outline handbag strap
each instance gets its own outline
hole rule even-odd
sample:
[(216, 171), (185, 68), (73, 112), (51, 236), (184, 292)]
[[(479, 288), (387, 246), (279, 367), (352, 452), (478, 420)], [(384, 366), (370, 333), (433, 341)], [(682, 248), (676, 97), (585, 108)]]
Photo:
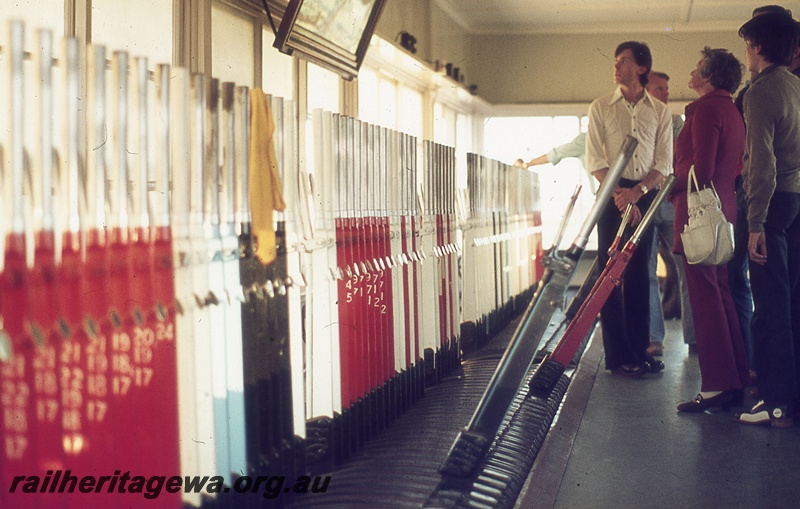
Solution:
[(692, 192), (691, 186), (693, 182), (695, 191), (699, 192), (700, 190), (696, 177), (694, 165), (693, 164), (690, 168), (688, 176), (689, 179), (688, 184), (688, 192)]
[[(695, 192), (700, 192), (700, 188), (696, 177), (694, 165), (692, 165), (689, 170), (687, 186), (687, 194), (692, 193), (692, 183), (694, 184)], [(710, 188), (714, 197), (718, 207), (721, 207), (721, 202), (719, 196), (713, 183), (711, 180), (710, 184)]]

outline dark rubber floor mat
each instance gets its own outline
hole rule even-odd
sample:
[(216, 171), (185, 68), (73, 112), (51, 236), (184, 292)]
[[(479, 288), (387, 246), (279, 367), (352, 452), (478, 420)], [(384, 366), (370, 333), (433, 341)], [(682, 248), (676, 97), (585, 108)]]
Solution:
[[(369, 442), (359, 453), (331, 472), (311, 472), (312, 477), (331, 475), (330, 485), (325, 493), (309, 493), (296, 497), (290, 507), (294, 509), (307, 508), (439, 508), (483, 507), (492, 508), (513, 507), (566, 391), (569, 381), (567, 375), (563, 376), (548, 399), (527, 398), (527, 382), (537, 365), (532, 368), (507, 414), (501, 430), (482, 462), (480, 471), (474, 479), (453, 481), (442, 477), (438, 470), (457, 434), (469, 421), (517, 325), (516, 319), (481, 349), (465, 356), (461, 366), (438, 384), (425, 390), (425, 396), (412, 408)], [(543, 349), (557, 342), (564, 328), (559, 325), (564, 315), (557, 314), (543, 337), (549, 340)]]

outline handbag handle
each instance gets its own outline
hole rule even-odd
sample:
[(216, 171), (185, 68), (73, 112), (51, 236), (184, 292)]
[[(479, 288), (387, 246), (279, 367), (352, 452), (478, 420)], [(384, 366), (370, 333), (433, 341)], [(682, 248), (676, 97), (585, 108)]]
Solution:
[(688, 182), (688, 188), (686, 192), (691, 193), (692, 191), (691, 185), (693, 182), (695, 191), (699, 193), (700, 189), (696, 177), (694, 165), (693, 164), (690, 168), (688, 176), (689, 181)]
[[(692, 183), (694, 184), (695, 192), (699, 193), (701, 190), (698, 183), (696, 176), (694, 165), (691, 165), (688, 176), (687, 189), (687, 196), (692, 193)], [(710, 186), (718, 208), (721, 206), (719, 196), (714, 185), (713, 181), (711, 181)]]

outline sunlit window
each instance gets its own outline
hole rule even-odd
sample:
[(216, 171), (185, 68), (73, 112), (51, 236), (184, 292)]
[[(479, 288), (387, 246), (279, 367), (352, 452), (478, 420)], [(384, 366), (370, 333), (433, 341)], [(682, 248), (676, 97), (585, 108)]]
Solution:
[[(6, 1), (0, 2), (0, 45), (4, 46), (7, 42), (7, 25), (9, 20), (14, 19), (22, 20), (25, 24), (26, 36), (27, 41), (32, 42), (35, 31), (40, 28), (48, 29), (52, 31), (56, 41), (60, 40), (64, 33), (64, 3), (50, 0), (33, 0), (24, 2), (18, 2)], [(55, 47), (56, 52), (60, 53), (60, 42)]]
[(379, 84), (380, 103), (379, 116), (379, 124), (385, 127), (393, 129), (396, 128), (397, 121), (396, 116), (397, 92), (397, 87), (394, 82), (386, 79), (380, 79)]
[[(568, 116), (548, 117), (495, 117), (486, 121), (485, 135), (486, 156), (511, 164), (518, 158), (528, 161), (547, 152), (552, 148), (569, 142), (586, 129), (585, 117)], [(557, 230), (575, 187), (580, 184), (582, 188), (570, 221), (561, 247), (565, 248), (575, 237), (594, 200), (592, 190), (597, 187), (586, 172), (580, 159), (571, 157), (564, 159), (555, 166), (548, 164), (529, 168), (538, 173), (541, 187), (541, 205), (543, 228), (542, 236), (544, 245), (548, 248), (554, 240)], [(596, 237), (594, 232), (587, 245), (587, 249), (596, 249)]]
[(457, 116), (456, 127), (456, 168), (457, 172), (456, 179), (457, 188), (467, 188), (467, 171), (466, 154), (474, 151), (472, 139), (472, 124), (468, 115), (459, 113)]
[(44, 28), (52, 31), (57, 40), (64, 35), (64, 2), (54, 2), (46, 0), (33, 0), (26, 2), (0, 2), (0, 45), (6, 45), (8, 21), (14, 19), (22, 20), (25, 24), (26, 37), (29, 41), (33, 40), (33, 35), (37, 29)]
[(367, 122), (378, 124), (384, 127), (398, 130), (422, 138), (422, 94), (416, 89), (400, 84), (395, 80), (382, 75), (367, 67), (363, 67), (359, 72), (358, 82), (359, 86), (359, 118)]
[(222, 81), (233, 81), (239, 85), (252, 86), (254, 75), (254, 51), (253, 22), (252, 18), (221, 4), (215, 3), (212, 6), (212, 75)]
[(312, 63), (308, 63), (308, 69), (307, 73), (308, 79), (307, 87), (308, 91), (308, 110), (311, 111), (316, 108), (334, 112), (339, 112), (339, 96), (340, 80), (339, 75)]
[(423, 124), (422, 111), (422, 94), (417, 90), (404, 86), (400, 86), (399, 91), (399, 109), (397, 121), (397, 126), (398, 130), (417, 137), (418, 139), (422, 139), (422, 128)]
[[(154, 68), (154, 64), (172, 62), (172, 3), (159, 0), (142, 0), (134, 2), (120, 2), (116, 0), (92, 0), (92, 40), (96, 43), (105, 45), (110, 50), (126, 50), (132, 56), (144, 56), (148, 58), (150, 69)], [(52, 4), (63, 4), (63, 2), (48, 2)]]
[(262, 43), (262, 88), (266, 93), (281, 97), (288, 99), (294, 99), (293, 82), (293, 57), (280, 52), (272, 46), (275, 38), (271, 28), (263, 30)]
[(445, 104), (438, 103), (434, 103), (434, 141), (441, 144), (449, 146), (455, 146), (456, 136), (457, 112)]
[(364, 121), (376, 124), (380, 124), (380, 108), (381, 104), (380, 99), (379, 79), (377, 74), (372, 70), (366, 67), (362, 67), (359, 72), (358, 78), (359, 108), (359, 118)]

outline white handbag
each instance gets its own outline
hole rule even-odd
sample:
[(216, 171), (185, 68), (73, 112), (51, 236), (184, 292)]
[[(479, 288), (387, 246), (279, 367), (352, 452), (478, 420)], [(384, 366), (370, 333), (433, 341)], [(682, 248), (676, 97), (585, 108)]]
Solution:
[[(712, 182), (711, 187), (700, 190), (695, 174), (694, 165), (690, 168), (687, 186), (688, 223), (684, 228), (681, 238), (686, 259), (689, 264), (710, 265), (721, 265), (728, 262), (732, 258), (734, 249), (733, 225), (728, 221), (721, 209), (721, 203)], [(692, 190), (692, 183), (695, 190)]]

